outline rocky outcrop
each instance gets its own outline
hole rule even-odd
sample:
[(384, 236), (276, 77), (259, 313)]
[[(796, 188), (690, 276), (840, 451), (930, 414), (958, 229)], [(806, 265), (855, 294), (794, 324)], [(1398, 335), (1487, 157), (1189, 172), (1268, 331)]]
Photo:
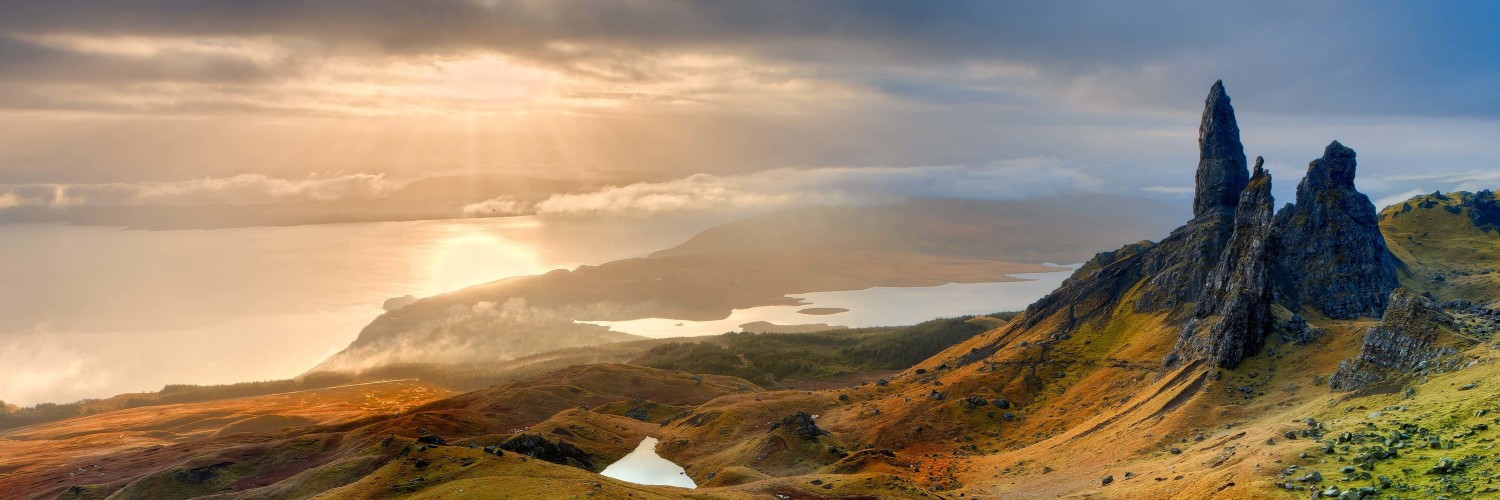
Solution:
[(805, 412), (799, 411), (782, 419), (777, 426), (773, 426), (773, 430), (777, 427), (783, 428), (792, 434), (803, 439), (810, 440), (815, 440), (819, 437), (829, 433), (818, 427), (813, 416)]
[[(1247, 173), (1235, 115), (1222, 83), (1215, 83), (1206, 101), (1200, 131), (1200, 160), (1197, 172), (1193, 219), (1158, 243), (1142, 242), (1098, 254), (1051, 294), (1031, 305), (1016, 324), (1025, 329), (1055, 318), (1051, 339), (1066, 339), (1082, 325), (1107, 323), (1123, 300), (1133, 300), (1134, 313), (1163, 314), (1182, 329), (1165, 363), (1168, 367), (1202, 360), (1211, 366), (1231, 368), (1261, 350), (1276, 325), (1271, 309), (1279, 303), (1295, 314), (1303, 303), (1334, 319), (1380, 315), (1396, 282), (1396, 265), (1379, 230), (1374, 205), (1354, 188), (1355, 153), (1337, 142), (1330, 144), (1321, 158), (1312, 162), (1298, 188), (1296, 201), (1277, 213), (1271, 193), (1271, 177), (1258, 157), (1253, 176)], [(1322, 332), (1298, 318), (1288, 336), (1298, 344), (1314, 342)]]
[(1134, 304), (1135, 312), (1152, 313), (1167, 311), (1184, 318), (1192, 313), (1207, 281), (1234, 230), (1234, 215), (1239, 198), (1248, 183), (1248, 174), (1232, 106), (1221, 82), (1215, 82), (1206, 100), (1200, 131), (1200, 160), (1197, 172), (1194, 218), (1158, 243), (1145, 241), (1126, 245), (1115, 251), (1100, 253), (1082, 267), (1057, 290), (1028, 307), (1021, 325), (1028, 328), (1045, 318), (1058, 313), (1069, 314), (1066, 328), (1071, 329), (1080, 320), (1101, 320), (1113, 311), (1116, 301), (1142, 280), (1147, 280)]
[(1206, 100), (1199, 131), (1200, 160), (1196, 172), (1194, 207), (1194, 220), (1176, 230), (1142, 259), (1143, 271), (1153, 277), (1135, 306), (1138, 312), (1180, 310), (1182, 306), (1196, 302), (1213, 266), (1204, 264), (1218, 261), (1232, 232), (1236, 207), (1249, 181), (1246, 160), (1233, 108), (1221, 81), (1215, 81)]
[(1170, 366), (1185, 360), (1205, 359), (1217, 366), (1233, 369), (1246, 357), (1259, 351), (1275, 323), (1271, 310), (1273, 299), (1273, 271), (1275, 266), (1276, 246), (1272, 230), (1274, 211), (1271, 176), (1263, 167), (1263, 158), (1257, 158), (1254, 173), (1237, 205), (1232, 235), (1216, 266), (1205, 283), (1203, 295), (1193, 318), (1185, 325), (1177, 344), (1165, 363)]
[(596, 470), (593, 457), (581, 449), (571, 444), (561, 441), (554, 442), (537, 433), (526, 433), (514, 437), (499, 445), (498, 448), (557, 464), (574, 466), (587, 470)]
[(1348, 319), (1361, 316), (1380, 316), (1385, 309), (1387, 297), (1397, 285), (1396, 266), (1379, 229), (1376, 210), (1368, 198), (1354, 189), (1356, 163), (1354, 151), (1335, 141), (1326, 147), (1322, 157), (1310, 163), (1306, 176), (1298, 186), (1295, 204), (1288, 205), (1277, 214), (1276, 231), (1283, 245), (1281, 261), (1292, 284), (1288, 301), (1316, 308), (1331, 319)]
[(1397, 288), (1389, 298), (1389, 304), (1380, 323), (1367, 330), (1360, 353), (1355, 357), (1341, 362), (1337, 370), (1329, 379), (1329, 386), (1335, 390), (1346, 391), (1359, 389), (1412, 374), (1451, 369), (1455, 361), (1443, 362), (1441, 358), (1452, 356), (1458, 352), (1457, 348), (1467, 341), (1454, 333), (1455, 325), (1451, 317), (1428, 299), (1406, 288)]
[(1482, 190), (1475, 194), (1471, 199), (1467, 198), (1470, 219), (1473, 224), (1486, 232), (1493, 231), (1500, 232), (1500, 202), (1491, 190)]
[(1231, 210), (1212, 212), (1189, 222), (1176, 230), (1140, 258), (1141, 273), (1150, 277), (1135, 306), (1136, 312), (1185, 311), (1190, 312), (1202, 294), (1203, 286), (1223, 251), (1232, 232), (1234, 215)]
[(1230, 100), (1220, 79), (1214, 83), (1206, 100), (1199, 131), (1200, 158), (1197, 170), (1194, 204), (1194, 217), (1198, 218), (1215, 211), (1233, 211), (1240, 198), (1240, 194), (1248, 184), (1246, 156), (1242, 145), (1238, 126)]

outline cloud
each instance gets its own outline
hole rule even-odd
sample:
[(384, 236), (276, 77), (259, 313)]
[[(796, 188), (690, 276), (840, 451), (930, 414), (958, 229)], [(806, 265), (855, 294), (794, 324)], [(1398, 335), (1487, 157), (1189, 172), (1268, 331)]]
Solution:
[[(1051, 159), (1033, 158), (998, 162), (980, 166), (871, 167), (780, 168), (740, 175), (699, 174), (663, 182), (642, 182), (581, 193), (557, 194), (534, 204), (529, 211), (544, 215), (607, 213), (647, 214), (669, 212), (716, 210), (760, 210), (802, 205), (839, 205), (888, 203), (910, 198), (1021, 199), (1046, 196), (1067, 191), (1094, 191), (1104, 187), (1098, 179)], [(498, 199), (476, 205), (497, 204), (513, 212), (520, 208), (510, 199)]]
[(1267, 109), (1291, 113), (1398, 113), (1496, 116), (1500, 102), (1490, 84), (1500, 72), (1492, 53), (1473, 53), (1497, 45), (1489, 23), (1498, 7), (1481, 3), (1422, 5), (1381, 2), (1273, 2), (1250, 4), (1127, 3), (1100, 1), (1017, 5), (976, 0), (943, 3), (766, 0), (757, 2), (429, 0), (424, 2), (351, 0), (247, 2), (233, 0), (171, 1), (56, 0), (9, 5), (0, 25), (0, 80), (93, 83), (101, 90), (123, 82), (183, 82), (194, 92), (239, 85), (246, 93), (304, 85), (353, 67), (370, 76), (402, 64), (437, 66), (445, 61), (492, 57), (551, 72), (577, 83), (557, 92), (613, 101), (643, 99), (665, 103), (721, 98), (725, 89), (793, 84), (884, 92), (899, 100), (932, 104), (1038, 98), (1094, 109), (1160, 107), (1218, 77), (1271, 89), (1258, 96)]
[(1392, 205), (1403, 202), (1413, 197), (1430, 192), (1417, 189), (1416, 189), (1388, 196), (1379, 199), (1374, 202), (1376, 209), (1380, 210)]
[(12, 404), (27, 405), (50, 401), (70, 401), (86, 395), (94, 395), (114, 382), (113, 375), (104, 363), (64, 339), (40, 331), (32, 333), (16, 333), (0, 336), (0, 364), (6, 367), (6, 377), (0, 377), (0, 399)]
[[(1500, 6), (1476, 2), (1427, 5), (1383, 1), (1217, 3), (1076, 1), (1017, 4), (976, 0), (929, 3), (874, 0), (716, 2), (567, 0), (369, 0), (171, 1), (51, 0), (8, 4), (0, 21), (0, 135), (27, 138), (0, 145), (0, 177), (16, 182), (180, 177), (187, 173), (285, 172), (300, 167), (310, 154), (260, 155), (266, 148), (292, 152), (338, 145), (338, 154), (316, 155), (324, 170), (357, 171), (377, 157), (382, 171), (414, 176), (437, 170), (483, 169), (538, 174), (563, 168), (644, 180), (708, 171), (729, 174), (786, 166), (977, 164), (996, 157), (1056, 156), (1125, 189), (1174, 185), (1193, 164), (1192, 124), (1209, 83), (1223, 77), (1240, 110), (1247, 148), (1271, 158), (1304, 158), (1336, 135), (1364, 125), (1381, 150), (1360, 151), (1374, 171), (1405, 169), (1413, 156), (1453, 170), (1473, 169), (1500, 155), (1490, 138), (1499, 117), (1500, 34), (1490, 26)], [(622, 203), (663, 208), (711, 197), (657, 193)], [(514, 208), (502, 201), (471, 207), (471, 214), (507, 212)], [(79, 137), (108, 137), (88, 148), (57, 147)], [(727, 193), (730, 205), (758, 202)], [(1264, 148), (1277, 130), (1290, 138)]]
[[(1474, 192), (1486, 189), (1500, 189), (1500, 170), (1488, 170), (1486, 171), (1415, 173), (1373, 176), (1355, 180), (1360, 188), (1381, 196), (1374, 203), (1378, 209), (1404, 201), (1418, 195), (1439, 191), (1443, 192), (1462, 191)], [(1401, 191), (1392, 193), (1393, 189)]]
[(1149, 186), (1140, 188), (1144, 191), (1157, 194), (1176, 195), (1194, 194), (1195, 189), (1194, 187), (1184, 186)]
[(530, 213), (530, 209), (525, 204), (507, 196), (502, 196), (493, 199), (467, 204), (463, 208), (464, 214), (468, 216), (496, 216), (519, 215)]
[(274, 178), (259, 174), (242, 174), (229, 177), (163, 182), (88, 184), (42, 184), (0, 185), (0, 209), (22, 206), (66, 207), (83, 205), (92, 206), (185, 206), (223, 204), (238, 205), (376, 198), (399, 190), (406, 183), (390, 180), (380, 174), (352, 174), (339, 176), (296, 179)]

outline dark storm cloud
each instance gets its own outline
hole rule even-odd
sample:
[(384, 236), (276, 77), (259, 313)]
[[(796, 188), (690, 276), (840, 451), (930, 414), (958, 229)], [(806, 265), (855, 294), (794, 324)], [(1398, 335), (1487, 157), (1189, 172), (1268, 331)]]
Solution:
[[(16, 34), (62, 33), (97, 36), (216, 37), (271, 37), (302, 58), (343, 54), (408, 57), (451, 56), (483, 51), (499, 53), (545, 67), (600, 80), (641, 81), (657, 77), (638, 63), (651, 57), (685, 51), (730, 53), (791, 65), (812, 76), (864, 85), (910, 101), (943, 104), (1009, 102), (1017, 92), (1061, 95), (1085, 106), (1147, 108), (1175, 103), (1179, 95), (1201, 93), (1202, 83), (1219, 77), (1233, 82), (1265, 112), (1493, 116), (1500, 113), (1500, 35), (1489, 24), (1500, 15), (1494, 4), (1449, 2), (1436, 5), (1387, 2), (1247, 2), (1231, 5), (1203, 2), (1095, 2), (711, 1), (402, 1), (380, 0), (180, 1), (57, 0), (44, 2), (12, 2), (0, 18), (0, 32)], [(296, 76), (299, 66), (270, 67), (220, 54), (182, 65), (69, 53), (12, 40), (0, 47), (0, 79), (250, 79)], [(992, 80), (948, 74), (953, 65), (993, 61), (1035, 68), (1033, 77), (994, 90)], [(922, 77), (891, 74), (893, 68), (932, 68)]]

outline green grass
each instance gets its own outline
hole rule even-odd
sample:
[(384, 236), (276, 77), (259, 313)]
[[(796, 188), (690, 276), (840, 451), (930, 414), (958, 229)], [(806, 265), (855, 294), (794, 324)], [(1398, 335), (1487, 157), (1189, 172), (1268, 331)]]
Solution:
[[(1380, 214), (1380, 228), (1391, 251), (1404, 264), (1401, 275), (1402, 285), (1412, 289), (1431, 293), (1442, 300), (1465, 299), (1483, 303), (1495, 301), (1500, 295), (1500, 241), (1500, 229), (1476, 226), (1472, 218), (1476, 195), (1464, 192), (1456, 192), (1441, 196), (1422, 195), (1386, 208)], [(1443, 280), (1433, 280), (1436, 275), (1443, 275)]]
[(779, 381), (816, 379), (874, 370), (907, 368), (967, 339), (994, 327), (993, 321), (975, 321), (974, 316), (934, 320), (911, 326), (835, 330), (811, 333), (781, 334), (730, 333), (697, 341), (672, 342), (652, 348), (629, 362), (651, 367), (740, 377), (762, 385), (773, 384)]

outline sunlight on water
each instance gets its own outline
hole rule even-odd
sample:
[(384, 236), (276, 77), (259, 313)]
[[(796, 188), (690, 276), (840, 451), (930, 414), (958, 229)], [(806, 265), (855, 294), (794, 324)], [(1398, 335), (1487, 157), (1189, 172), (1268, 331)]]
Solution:
[(658, 442), (657, 438), (647, 437), (632, 452), (603, 470), (600, 475), (638, 484), (673, 486), (688, 488), (697, 488), (695, 484), (682, 467), (657, 455), (655, 448)]
[(298, 375), (344, 347), (380, 312), (383, 300), (404, 295), (428, 296), (498, 279), (638, 256), (676, 244), (717, 221), (672, 219), (631, 220), (514, 218), (362, 223), (172, 231), (141, 231), (107, 227), (17, 224), (0, 227), (0, 353), (0, 362), (13, 376), (0, 377), (0, 400), (23, 405), (110, 396), (124, 392), (157, 390), (167, 383), (209, 384), (285, 378)]
[(465, 226), (457, 226), (450, 228), (453, 235), (441, 240), (432, 254), (429, 289), (439, 292), (456, 290), (505, 277), (538, 274), (550, 269), (536, 254), (529, 245), (509, 240), (488, 231)]

